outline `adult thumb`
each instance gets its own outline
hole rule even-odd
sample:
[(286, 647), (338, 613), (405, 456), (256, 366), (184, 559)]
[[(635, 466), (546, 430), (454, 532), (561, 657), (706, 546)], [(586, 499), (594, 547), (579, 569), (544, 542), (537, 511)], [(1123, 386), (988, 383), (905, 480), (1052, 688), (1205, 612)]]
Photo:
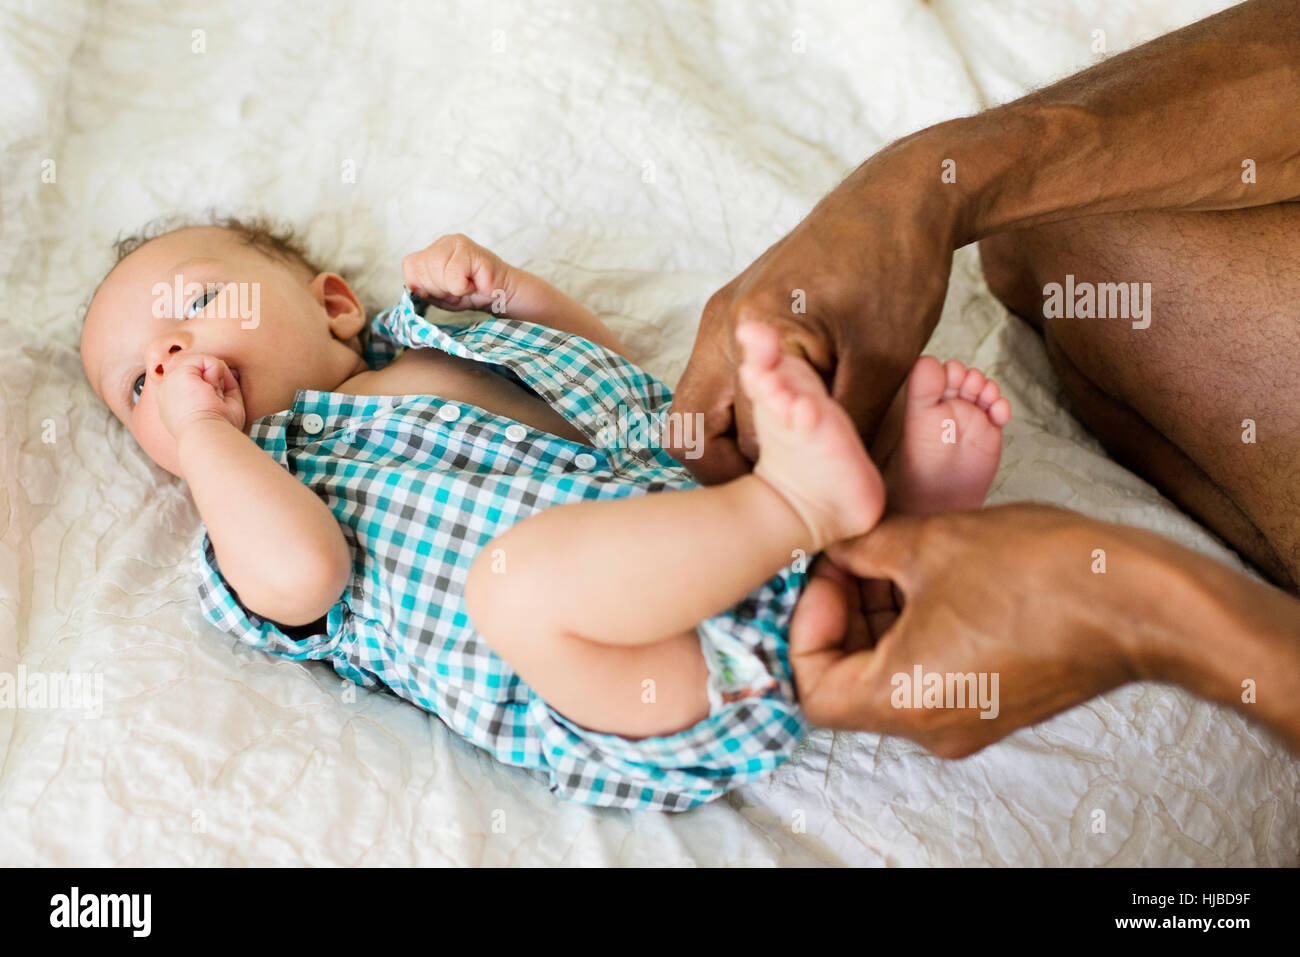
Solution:
[(915, 578), (915, 565), (924, 518), (920, 516), (897, 516), (885, 520), (870, 531), (855, 538), (834, 544), (826, 550), (827, 557), (840, 567), (863, 579), (891, 579), (906, 595), (910, 590)]
[(844, 657), (849, 618), (848, 598), (843, 581), (824, 572), (825, 562), (819, 562), (808, 582), (794, 610), (789, 629), (789, 654), (796, 685), (802, 699), (818, 685), (828, 670)]

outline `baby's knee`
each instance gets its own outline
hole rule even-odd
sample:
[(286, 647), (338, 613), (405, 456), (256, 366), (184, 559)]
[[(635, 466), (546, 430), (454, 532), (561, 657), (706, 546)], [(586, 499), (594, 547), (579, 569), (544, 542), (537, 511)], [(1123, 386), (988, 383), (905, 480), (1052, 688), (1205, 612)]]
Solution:
[(462, 594), (466, 612), (475, 630), (496, 650), (501, 636), (510, 632), (509, 625), (501, 620), (508, 612), (510, 606), (502, 594), (504, 551), (494, 546), (495, 539), (481, 550), (469, 568)]

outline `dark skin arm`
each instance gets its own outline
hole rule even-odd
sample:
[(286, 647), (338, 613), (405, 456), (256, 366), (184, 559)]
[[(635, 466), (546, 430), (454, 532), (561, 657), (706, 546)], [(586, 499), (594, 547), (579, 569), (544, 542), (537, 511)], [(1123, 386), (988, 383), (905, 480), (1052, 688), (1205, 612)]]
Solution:
[[(832, 547), (816, 569), (791, 625), (791, 660), (802, 706), (812, 723), (844, 730), (868, 730), (908, 737), (944, 757), (963, 757), (1020, 728), (1046, 718), (1132, 680), (1175, 683), (1202, 697), (1232, 707), (1268, 727), (1300, 755), (1300, 602), (1271, 586), (1251, 581), (1213, 560), (1143, 530), (1095, 521), (1064, 509), (1018, 504), (967, 512), (890, 519), (864, 537)], [(896, 708), (891, 701), (893, 674), (911, 675), (914, 665), (939, 673), (998, 673), (1000, 713), (987, 720), (974, 708)], [(857, 607), (856, 584), (839, 567), (861, 578), (892, 579), (904, 598), (901, 616), (875, 644)], [(1105, 551), (1105, 573), (1095, 572), (1097, 549)]]
[[(1143, 45), (1001, 108), (936, 125), (892, 144), (860, 165), (789, 233), (710, 299), (704, 310), (692, 357), (678, 386), (673, 412), (703, 414), (705, 442), (700, 458), (681, 458), (703, 482), (720, 482), (748, 471), (757, 453), (747, 404), (735, 381), (734, 324), (743, 318), (775, 325), (788, 351), (807, 357), (831, 383), (833, 396), (847, 408), (868, 440), (937, 322), (947, 288), (953, 250), (996, 232), (1099, 213), (1149, 209), (1218, 210), (1270, 204), (1300, 198), (1300, 1), (1254, 0)], [(955, 162), (955, 183), (942, 182), (943, 162)], [(1253, 160), (1255, 183), (1243, 182), (1243, 161)]]
[[(819, 368), (868, 440), (940, 316), (954, 249), (998, 232), (1096, 214), (1149, 209), (1220, 210), (1294, 201), (1300, 196), (1300, 4), (1295, 0), (1253, 0), (1111, 59), (1004, 107), (934, 126), (894, 143), (859, 166), (797, 226), (709, 300), (673, 412), (704, 414), (704, 454), (684, 462), (705, 482), (720, 482), (748, 470), (757, 453), (748, 409), (735, 382), (733, 327), (742, 318), (775, 325), (787, 347)], [(862, 539), (831, 551), (831, 557), (861, 578), (893, 579), (906, 600), (900, 618), (875, 642), (862, 600), (860, 582), (823, 560), (792, 625), (792, 658), (802, 701), (815, 724), (908, 735), (940, 754), (958, 756), (1132, 679), (1166, 680), (1252, 715), (1300, 751), (1300, 603), (1156, 536), (1037, 506), (1015, 506), (976, 513), (893, 519)], [(890, 677), (918, 663), (934, 671), (1001, 673), (1001, 715), (989, 721), (970, 710), (898, 710), (889, 705)], [(1092, 575), (1091, 554), (1097, 547), (1108, 551), (1108, 574)], [(1256, 704), (1241, 700), (1247, 679), (1256, 682)], [(942, 182), (944, 160), (954, 161), (955, 182)], [(801, 289), (807, 310), (796, 312)]]

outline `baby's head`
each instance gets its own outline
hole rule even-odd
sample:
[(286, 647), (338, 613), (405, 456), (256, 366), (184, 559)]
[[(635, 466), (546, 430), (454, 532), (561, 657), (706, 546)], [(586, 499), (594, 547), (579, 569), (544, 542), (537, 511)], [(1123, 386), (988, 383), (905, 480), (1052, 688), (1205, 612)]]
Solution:
[(216, 225), (181, 227), (150, 237), (130, 237), (117, 243), (118, 261), (95, 292), (87, 310), (80, 347), (85, 372), (92, 387), (157, 465), (179, 476), (175, 439), (161, 421), (157, 404), (158, 386), (168, 367), (185, 354), (205, 353), (223, 360), (239, 377), (247, 426), (260, 417), (291, 407), (297, 389), (332, 391), (342, 382), (367, 368), (358, 337), (366, 323), (365, 311), (344, 278), (315, 267), (287, 234), (258, 223), (226, 219)]

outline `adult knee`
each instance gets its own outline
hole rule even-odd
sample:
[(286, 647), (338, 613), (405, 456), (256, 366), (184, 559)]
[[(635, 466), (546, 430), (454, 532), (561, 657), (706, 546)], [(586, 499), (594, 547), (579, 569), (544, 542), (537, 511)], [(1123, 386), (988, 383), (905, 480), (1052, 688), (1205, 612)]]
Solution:
[(1028, 248), (1027, 238), (1023, 232), (1009, 232), (988, 237), (979, 241), (979, 252), (982, 269), (989, 289), (1006, 307), (1040, 330), (1042, 325), (1042, 292), (1037, 280)]

